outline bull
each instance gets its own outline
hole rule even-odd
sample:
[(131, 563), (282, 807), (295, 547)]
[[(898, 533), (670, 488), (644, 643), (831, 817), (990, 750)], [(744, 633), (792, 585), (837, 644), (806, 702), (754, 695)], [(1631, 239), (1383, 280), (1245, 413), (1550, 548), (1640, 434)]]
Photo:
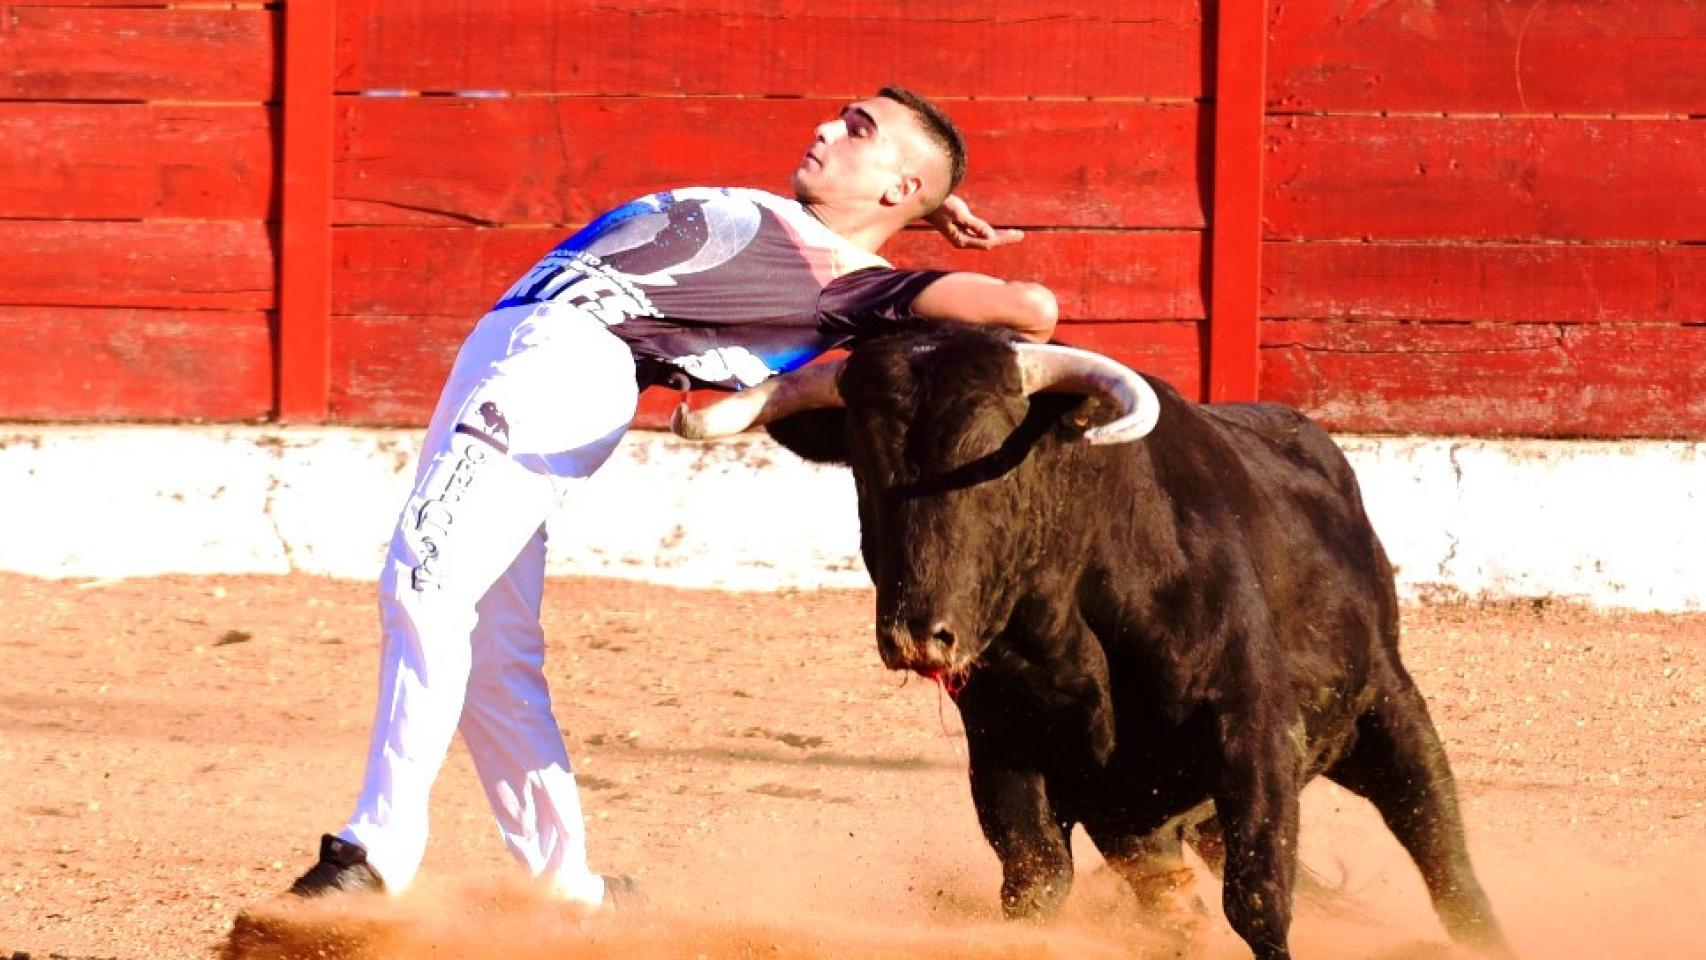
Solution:
[(701, 439), (765, 424), (776, 441), (811, 461), (850, 464), (857, 492), (862, 555), (876, 588), (876, 641), (884, 665), (941, 680), (963, 716), (975, 813), (1002, 867), (1001, 904), (1008, 918), (1045, 919), (1056, 912), (1072, 883), (1071, 833), (1078, 824), (1144, 903), (1162, 903), (1186, 869), (1185, 839), (1224, 877), (1224, 916), (1259, 958), (1288, 958), (1301, 787), (1320, 774), (1370, 801), (1419, 869), (1441, 921), (1453, 938), (1502, 954), (1505, 942), (1471, 865), (1448, 760), (1423, 698), (1399, 657), (1399, 613), (1390, 564), (1366, 515), (1353, 471), (1327, 432), (1295, 410), (1272, 404), (1199, 404), (1104, 357), (1066, 347), (1025, 343), (990, 329), (930, 323), (863, 342), (842, 361), (811, 366), (695, 412), (677, 410), (676, 433)]

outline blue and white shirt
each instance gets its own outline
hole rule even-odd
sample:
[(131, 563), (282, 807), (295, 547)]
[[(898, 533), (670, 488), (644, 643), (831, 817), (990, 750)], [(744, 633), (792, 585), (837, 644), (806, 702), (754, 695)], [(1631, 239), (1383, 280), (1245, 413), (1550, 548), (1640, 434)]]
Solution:
[(909, 316), (914, 298), (943, 272), (896, 270), (881, 258), (852, 244), (815, 219), (797, 202), (758, 190), (734, 188), (688, 188), (648, 195), (611, 210), (558, 245), (505, 293), (497, 308), (546, 302), (570, 303), (599, 318), (633, 350), (645, 383), (660, 382), (673, 367), (702, 384), (739, 390), (798, 367), (827, 350)]

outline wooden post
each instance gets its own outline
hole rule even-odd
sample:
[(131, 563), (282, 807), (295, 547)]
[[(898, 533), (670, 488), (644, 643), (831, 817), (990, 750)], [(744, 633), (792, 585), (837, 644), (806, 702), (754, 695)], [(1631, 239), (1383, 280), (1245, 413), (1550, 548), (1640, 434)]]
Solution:
[(1218, 5), (1212, 229), (1207, 390), (1210, 402), (1256, 400), (1259, 386), (1259, 330), (1267, 16), (1267, 0), (1235, 0)]
[(335, 23), (334, 0), (287, 0), (283, 5), (284, 27), (283, 139), (280, 178), (282, 189), (278, 279), (279, 292), (278, 417), (279, 421), (323, 422), (329, 413), (329, 319), (331, 304), (331, 220), (334, 107), (333, 98)]

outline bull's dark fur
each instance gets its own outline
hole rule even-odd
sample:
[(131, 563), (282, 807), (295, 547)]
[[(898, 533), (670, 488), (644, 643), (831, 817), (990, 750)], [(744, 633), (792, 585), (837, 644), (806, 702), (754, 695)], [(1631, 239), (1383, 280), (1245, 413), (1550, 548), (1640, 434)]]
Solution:
[(771, 425), (773, 437), (810, 460), (850, 462), (858, 490), (863, 555), (876, 586), (879, 646), (888, 665), (954, 676), (970, 751), (972, 795), (983, 830), (1003, 866), (1002, 904), (1010, 917), (1047, 917), (1059, 906), (1071, 883), (1070, 832), (1078, 823), (1143, 899), (1181, 871), (1181, 834), (1223, 867), (1225, 916), (1261, 958), (1286, 957), (1297, 849), (1299, 790), (1321, 774), (1371, 800), (1420, 868), (1446, 927), (1457, 938), (1498, 949), (1502, 939), (1468, 859), (1451, 773), (1422, 696), (1399, 660), (1398, 613), (1389, 563), (1366, 517), (1353, 472), (1329, 436), (1303, 415), (1276, 405), (1196, 405), (1154, 380), (1162, 404), (1158, 427), (1137, 443), (1100, 447), (1076, 441), (1086, 428), (1112, 416), (1098, 400), (1055, 394), (1022, 397), (1009, 339), (980, 329), (932, 324), (868, 342), (854, 350), (839, 381), (847, 409), (799, 414)]

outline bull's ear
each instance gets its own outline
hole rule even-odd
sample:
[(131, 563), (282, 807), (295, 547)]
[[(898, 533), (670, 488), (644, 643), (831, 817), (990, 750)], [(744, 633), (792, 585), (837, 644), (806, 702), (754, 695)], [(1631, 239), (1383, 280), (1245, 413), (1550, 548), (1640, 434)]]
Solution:
[(1043, 407), (1042, 414), (1054, 420), (1056, 436), (1062, 440), (1070, 442), (1080, 440), (1089, 429), (1116, 420), (1118, 411), (1098, 397), (1055, 394), (1039, 394), (1033, 401), (1033, 408)]
[(802, 411), (771, 422), (765, 428), (774, 440), (805, 460), (816, 463), (847, 464), (849, 457), (846, 436), (846, 414), (843, 408), (822, 408)]

